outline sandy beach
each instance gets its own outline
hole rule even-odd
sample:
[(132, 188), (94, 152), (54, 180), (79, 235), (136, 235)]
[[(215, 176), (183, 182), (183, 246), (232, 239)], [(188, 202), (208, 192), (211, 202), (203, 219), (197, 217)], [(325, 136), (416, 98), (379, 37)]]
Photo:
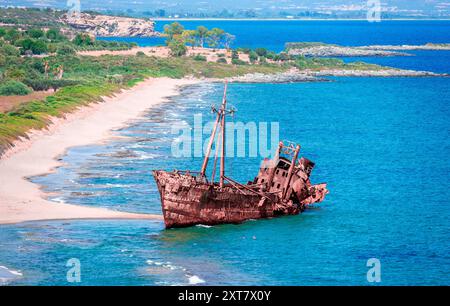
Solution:
[(48, 173), (60, 165), (57, 160), (68, 148), (97, 142), (107, 139), (112, 136), (111, 130), (122, 126), (130, 120), (139, 116), (142, 112), (156, 104), (166, 101), (167, 97), (177, 94), (179, 86), (191, 84), (197, 81), (188, 79), (179, 79), (159, 78), (157, 79), (149, 79), (128, 90), (122, 92), (113, 97), (106, 97), (102, 103), (97, 103), (84, 107), (62, 119), (54, 119), (48, 130), (32, 132), (29, 140), (19, 141), (14, 148), (7, 152), (0, 161), (0, 224), (15, 223), (27, 221), (71, 219), (151, 219), (162, 220), (162, 215), (140, 214), (121, 212), (100, 208), (94, 208), (68, 204), (54, 203), (45, 199), (45, 193), (35, 184), (30, 182), (27, 178)]

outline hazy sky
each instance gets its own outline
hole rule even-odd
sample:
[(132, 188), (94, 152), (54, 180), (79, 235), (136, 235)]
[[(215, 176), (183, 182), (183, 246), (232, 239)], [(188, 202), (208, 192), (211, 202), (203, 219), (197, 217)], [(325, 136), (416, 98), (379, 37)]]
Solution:
[[(367, 1), (347, 0), (245, 0), (153, 0), (80, 0), (82, 9), (94, 9), (101, 10), (110, 9), (121, 10), (132, 9), (137, 11), (161, 9), (183, 12), (219, 11), (226, 9), (235, 11), (242, 9), (251, 9), (257, 11), (298, 11), (311, 10), (328, 12), (339, 11), (356, 11), (365, 9)], [(434, 14), (450, 12), (450, 1), (440, 0), (381, 0), (382, 6), (385, 11), (396, 12), (400, 12), (412, 14), (417, 13)], [(62, 8), (67, 7), (68, 0), (0, 0), (0, 6), (12, 5), (16, 6), (20, 5), (42, 7), (53, 7)]]

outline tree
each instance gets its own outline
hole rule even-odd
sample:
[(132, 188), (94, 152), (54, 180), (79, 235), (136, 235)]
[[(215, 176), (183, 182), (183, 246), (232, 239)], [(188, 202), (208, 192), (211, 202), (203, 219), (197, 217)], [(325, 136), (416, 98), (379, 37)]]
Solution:
[(173, 22), (173, 23), (165, 25), (164, 28), (164, 32), (167, 37), (166, 43), (169, 44), (174, 37), (182, 35), (184, 28), (181, 24), (177, 22)]
[(47, 31), (46, 34), (47, 39), (54, 41), (61, 40), (63, 40), (65, 36), (61, 35), (60, 30), (56, 28), (52, 28)]
[(27, 30), (26, 34), (27, 33), (31, 38), (40, 38), (44, 36), (44, 32), (40, 29), (36, 28), (34, 28)]
[(188, 44), (195, 48), (196, 42), (195, 35), (196, 37), (196, 31), (194, 30), (184, 30), (181, 35), (182, 39), (186, 45), (187, 44)]
[(5, 28), (0, 28), (0, 37), (6, 36), (5, 35), (7, 32)]
[(258, 55), (255, 51), (251, 51), (249, 54), (249, 59), (252, 63), (258, 60)]
[(265, 57), (268, 59), (274, 59), (277, 55), (275, 52), (271, 51), (269, 53), (268, 51)]
[(234, 41), (236, 37), (233, 35), (229, 33), (225, 33), (223, 39), (224, 45), (226, 49), (230, 49), (231, 45)]
[(215, 28), (211, 29), (213, 30), (208, 31), (208, 37), (207, 35), (208, 45), (214, 49), (218, 47), (220, 45), (220, 41), (221, 41), (225, 33), (223, 29)]
[(24, 39), (17, 42), (19, 46), (22, 50), (20, 51), (24, 54), (28, 53), (26, 52), (30, 50), (32, 54), (40, 54), (48, 52), (48, 48), (44, 41), (27, 38)]
[(206, 38), (208, 34), (208, 30), (206, 27), (202, 26), (198, 26), (196, 30), (196, 37), (200, 46), (203, 48), (204, 47), (204, 43)]
[(256, 48), (255, 51), (258, 55), (259, 56), (263, 57), (267, 56), (267, 54), (268, 52), (266, 48)]
[(89, 34), (83, 34), (79, 33), (81, 34), (77, 34), (73, 41), (73, 43), (79, 46), (87, 45), (91, 45), (93, 44), (92, 39)]
[(13, 29), (8, 30), (4, 36), (4, 39), (8, 41), (12, 44), (13, 44), (21, 37), (21, 33), (16, 29), (12, 28)]
[(182, 40), (181, 36), (178, 35), (171, 40), (170, 41), (168, 45), (169, 48), (172, 56), (176, 56), (177, 57), (185, 55), (187, 53), (187, 49), (185, 45), (183, 40)]

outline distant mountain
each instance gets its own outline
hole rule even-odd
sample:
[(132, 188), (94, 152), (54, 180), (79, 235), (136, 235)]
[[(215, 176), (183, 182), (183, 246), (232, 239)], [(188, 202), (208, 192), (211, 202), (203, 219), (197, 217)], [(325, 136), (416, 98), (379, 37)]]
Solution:
[[(245, 18), (253, 18), (257, 17), (266, 18), (365, 18), (367, 13), (367, 1), (361, 0), (317, 0), (313, 1), (307, 0), (229, 0), (225, 1), (221, 0), (163, 0), (109, 0), (105, 1), (91, 0), (80, 0), (81, 10), (93, 10), (101, 12), (134, 16), (161, 17), (188, 17)], [(382, 17), (387, 18), (450, 18), (450, 2), (443, 0), (390, 0), (388, 1), (381, 1)], [(0, 6), (52, 7), (63, 9), (68, 9), (67, 3), (72, 3), (76, 0), (0, 0)]]

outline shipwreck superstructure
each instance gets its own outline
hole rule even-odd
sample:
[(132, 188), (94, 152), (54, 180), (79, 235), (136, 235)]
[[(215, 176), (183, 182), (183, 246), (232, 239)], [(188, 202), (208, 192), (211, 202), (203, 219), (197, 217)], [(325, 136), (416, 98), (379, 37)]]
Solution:
[[(225, 84), (223, 99), (220, 109), (212, 108), (216, 116), (216, 120), (200, 172), (175, 170), (171, 172), (156, 169), (153, 174), (157, 184), (161, 199), (162, 209), (166, 228), (191, 226), (196, 224), (213, 225), (227, 223), (240, 223), (249, 219), (257, 219), (285, 215), (299, 214), (309, 205), (323, 200), (328, 191), (325, 183), (314, 185), (310, 183), (310, 176), (315, 163), (303, 157), (299, 158), (300, 146), (289, 143), (285, 144), (280, 142), (274, 158), (264, 160), (257, 176), (245, 185), (225, 176), (225, 136), (226, 116), (232, 112), (226, 109), (227, 101), (226, 96), (227, 84)], [(217, 140), (211, 179), (207, 178), (206, 173), (212, 149), (217, 135)], [(215, 183), (217, 164), (220, 159), (219, 181)]]

